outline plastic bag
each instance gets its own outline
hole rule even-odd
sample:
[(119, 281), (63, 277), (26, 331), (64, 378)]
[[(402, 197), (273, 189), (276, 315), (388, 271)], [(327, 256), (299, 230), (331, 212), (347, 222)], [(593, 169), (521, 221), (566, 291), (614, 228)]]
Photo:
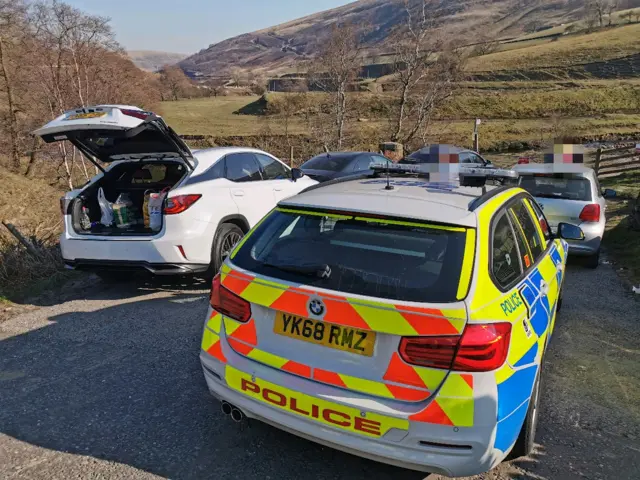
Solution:
[(129, 228), (132, 224), (132, 211), (133, 203), (130, 198), (128, 194), (123, 193), (118, 196), (116, 201), (113, 205), (113, 210), (117, 228)]
[(101, 211), (101, 219), (100, 223), (105, 226), (108, 227), (112, 225), (114, 221), (114, 217), (113, 208), (112, 204), (106, 199), (103, 189), (99, 187), (98, 196), (98, 200)]
[(167, 190), (164, 190), (159, 193), (150, 193), (149, 198), (147, 204), (147, 208), (149, 219), (149, 226), (152, 230), (157, 231), (161, 230), (162, 224), (162, 212), (164, 200), (167, 194)]

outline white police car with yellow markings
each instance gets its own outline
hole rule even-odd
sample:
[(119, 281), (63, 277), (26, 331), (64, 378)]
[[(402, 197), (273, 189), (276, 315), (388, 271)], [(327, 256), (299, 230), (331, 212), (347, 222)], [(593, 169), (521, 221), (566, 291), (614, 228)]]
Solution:
[(540, 371), (560, 304), (567, 253), (566, 239), (579, 237), (579, 227), (559, 224), (557, 238), (544, 231), (530, 195), (516, 186), (484, 186), (486, 173), (458, 177), (460, 181), (444, 182), (426, 178), (415, 169), (397, 166), (355, 179), (339, 180), (313, 187), (282, 202), (242, 240), (213, 281), (209, 309), (204, 328), (200, 357), (208, 388), (234, 420), (257, 419), (304, 438), (363, 457), (406, 468), (454, 476), (473, 475), (492, 469), (508, 456), (527, 456), (533, 447), (540, 393)]

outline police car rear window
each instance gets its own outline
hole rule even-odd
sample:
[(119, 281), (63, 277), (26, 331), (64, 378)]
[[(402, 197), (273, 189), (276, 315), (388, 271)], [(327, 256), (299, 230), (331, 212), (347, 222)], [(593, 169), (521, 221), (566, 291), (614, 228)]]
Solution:
[(381, 219), (371, 219), (282, 210), (276, 210), (269, 215), (238, 251), (232, 260), (237, 266), (252, 272), (298, 284), (309, 285), (341, 292), (402, 301), (452, 303), (456, 298), (464, 254), (466, 231), (462, 228), (440, 229), (419, 225), (407, 225)]
[(590, 182), (586, 178), (569, 174), (531, 174), (520, 176), (520, 186), (535, 197), (544, 198), (553, 198), (582, 201), (592, 201)]

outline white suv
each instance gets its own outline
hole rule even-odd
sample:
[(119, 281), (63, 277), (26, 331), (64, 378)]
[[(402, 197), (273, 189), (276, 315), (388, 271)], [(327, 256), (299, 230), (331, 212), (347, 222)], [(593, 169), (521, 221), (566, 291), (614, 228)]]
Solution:
[[(61, 203), (65, 226), (60, 242), (63, 257), (67, 267), (92, 270), (108, 278), (119, 271), (145, 270), (158, 275), (216, 272), (235, 244), (280, 201), (316, 183), (296, 169), (291, 169), (275, 157), (256, 149), (231, 147), (191, 151), (173, 130), (158, 116), (135, 107), (114, 105), (102, 105), (69, 111), (34, 132), (48, 142), (68, 140), (102, 171), (83, 187), (66, 194)], [(124, 227), (102, 225), (98, 194), (101, 187), (108, 202), (114, 202), (122, 194), (127, 194), (133, 209), (142, 212), (144, 199), (149, 192), (168, 192), (163, 206), (162, 225), (153, 231), (147, 223), (138, 221)], [(110, 165), (105, 170), (97, 160)]]

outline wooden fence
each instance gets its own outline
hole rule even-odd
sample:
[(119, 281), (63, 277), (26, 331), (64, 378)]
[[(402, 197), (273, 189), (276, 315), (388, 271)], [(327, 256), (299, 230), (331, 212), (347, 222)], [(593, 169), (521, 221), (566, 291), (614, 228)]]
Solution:
[(636, 171), (640, 170), (640, 152), (635, 144), (608, 149), (599, 147), (595, 153), (595, 158), (592, 165), (597, 175), (601, 177)]

